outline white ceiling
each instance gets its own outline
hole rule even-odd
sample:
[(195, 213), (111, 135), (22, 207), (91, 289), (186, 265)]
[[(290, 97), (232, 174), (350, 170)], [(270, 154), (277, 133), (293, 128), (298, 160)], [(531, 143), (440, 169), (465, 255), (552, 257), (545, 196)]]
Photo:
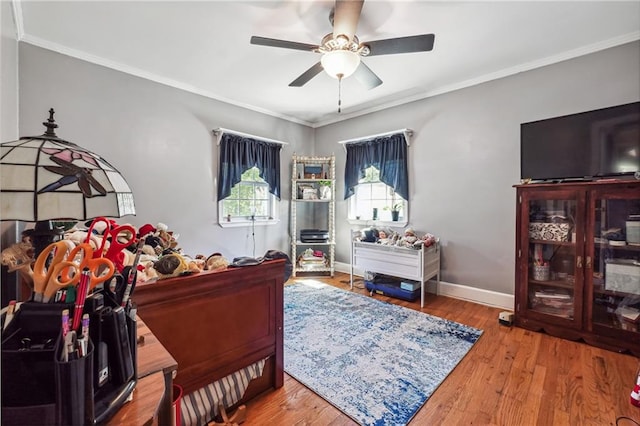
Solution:
[(287, 85), (319, 60), (320, 54), (248, 44), (252, 35), (316, 44), (332, 29), (328, 19), (333, 1), (67, 1), (49, 1), (13, 0), (19, 40), (213, 98), (315, 127), (391, 106), (449, 91), (640, 39), (640, 1), (611, 2), (579, 1), (558, 2), (544, 1), (519, 2), (511, 1), (481, 2), (369, 0), (365, 2), (357, 32), (361, 41), (435, 33), (434, 51), (371, 57), (363, 60), (383, 81), (383, 85), (367, 91), (353, 78), (344, 79), (342, 87), (342, 114), (337, 114), (338, 82), (322, 72), (301, 88), (292, 88)]

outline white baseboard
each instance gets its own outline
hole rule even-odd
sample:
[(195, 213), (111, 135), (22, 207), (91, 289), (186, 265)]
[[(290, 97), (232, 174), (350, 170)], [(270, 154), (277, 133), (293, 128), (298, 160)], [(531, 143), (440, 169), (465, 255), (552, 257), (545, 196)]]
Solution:
[[(471, 302), (512, 311), (514, 308), (514, 297), (513, 295), (452, 283), (441, 281), (439, 283), (438, 294), (444, 296), (455, 298)], [(346, 263), (336, 262), (335, 267), (336, 271), (350, 274), (351, 269), (351, 265)], [(435, 280), (430, 280), (427, 289), (430, 292), (435, 292)], [(362, 277), (362, 271), (355, 270), (353, 274)]]

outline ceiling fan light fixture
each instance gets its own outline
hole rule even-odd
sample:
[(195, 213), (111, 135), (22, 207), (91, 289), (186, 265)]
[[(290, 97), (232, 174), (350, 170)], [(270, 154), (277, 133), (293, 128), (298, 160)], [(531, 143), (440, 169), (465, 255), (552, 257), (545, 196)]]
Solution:
[(360, 63), (360, 56), (355, 52), (348, 50), (334, 50), (329, 52), (324, 53), (321, 59), (321, 63), (326, 73), (330, 76), (337, 79), (347, 78), (355, 72)]

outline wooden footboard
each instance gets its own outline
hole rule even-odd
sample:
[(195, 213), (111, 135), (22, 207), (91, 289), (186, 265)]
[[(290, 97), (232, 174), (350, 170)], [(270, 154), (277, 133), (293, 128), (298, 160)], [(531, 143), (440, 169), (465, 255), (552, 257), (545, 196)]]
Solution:
[(135, 290), (133, 300), (138, 306), (138, 314), (178, 363), (177, 375), (174, 382), (182, 386), (185, 393), (189, 393), (257, 361), (269, 357), (268, 363), (273, 368), (265, 368), (265, 373), (271, 377), (262, 377), (252, 388), (253, 396), (270, 388), (280, 388), (283, 383), (283, 300), (284, 260), (274, 260), (255, 266), (232, 268), (219, 272), (205, 272), (193, 275), (140, 284)]

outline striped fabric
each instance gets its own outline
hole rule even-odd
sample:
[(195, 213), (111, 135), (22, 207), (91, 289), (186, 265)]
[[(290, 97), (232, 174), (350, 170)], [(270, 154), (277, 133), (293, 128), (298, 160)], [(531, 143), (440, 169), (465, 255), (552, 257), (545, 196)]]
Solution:
[(241, 399), (245, 392), (251, 380), (261, 376), (263, 372), (266, 358), (210, 384), (183, 397), (181, 403), (181, 421), (182, 426), (200, 426), (205, 425), (212, 420), (215, 416), (219, 414), (219, 405), (223, 404), (225, 408), (230, 407)]

